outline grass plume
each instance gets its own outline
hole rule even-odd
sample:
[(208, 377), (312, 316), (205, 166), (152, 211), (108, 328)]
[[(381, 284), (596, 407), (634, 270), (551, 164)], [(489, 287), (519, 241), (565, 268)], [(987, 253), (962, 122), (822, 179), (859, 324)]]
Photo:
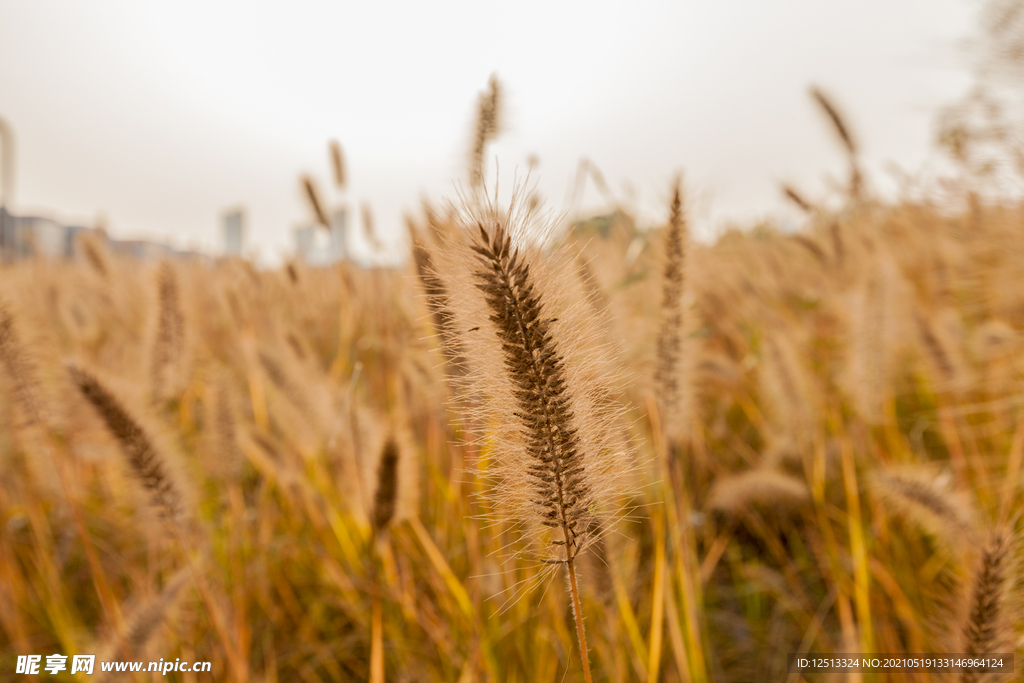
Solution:
[(42, 403), (31, 376), (31, 368), (23, 350), (16, 331), (14, 318), (7, 306), (0, 300), (0, 361), (12, 385), (15, 402), (21, 409), (22, 415), (27, 424), (37, 424), (43, 421)]
[(342, 148), (340, 144), (336, 139), (329, 142), (329, 148), (332, 168), (335, 185), (338, 190), (344, 190), (347, 183), (347, 179), (346, 170)]
[(371, 518), (372, 525), (376, 533), (380, 533), (387, 528), (395, 515), (399, 485), (399, 449), (393, 436), (388, 436), (381, 451), (377, 466), (376, 481)]
[(83, 396), (94, 408), (112, 434), (120, 444), (132, 473), (149, 496), (150, 501), (162, 519), (175, 520), (182, 514), (183, 497), (179, 488), (173, 480), (163, 455), (157, 450), (151, 437), (115, 396), (94, 375), (71, 364), (68, 371), (72, 380)]
[(435, 267), (433, 257), (427, 243), (410, 227), (413, 242), (412, 251), (417, 274), (421, 288), (426, 300), (426, 306), (431, 316), (434, 329), (439, 339), (442, 352), (445, 356), (448, 377), (464, 376), (467, 370), (467, 362), (464, 344), (456, 329), (456, 321), (447, 286)]
[(670, 441), (676, 445), (685, 432), (683, 405), (685, 399), (682, 374), (682, 359), (685, 324), (683, 306), (685, 283), (687, 228), (683, 209), (680, 183), (677, 179), (673, 188), (668, 225), (664, 237), (664, 267), (662, 281), (661, 318), (657, 342), (657, 355), (655, 381), (662, 423)]
[(316, 222), (323, 227), (330, 230), (330, 222), (326, 213), (318, 191), (314, 181), (311, 176), (302, 176), (301, 182), (306, 200)]
[(850, 175), (849, 184), (850, 197), (858, 198), (862, 192), (863, 178), (858, 159), (859, 149), (850, 128), (832, 99), (821, 89), (813, 86), (810, 91), (811, 96), (829, 122), (832, 128), (847, 154)]
[[(1012, 544), (1010, 535), (1001, 529), (990, 535), (981, 553), (975, 575), (971, 584), (967, 614), (963, 625), (961, 652), (970, 655), (982, 656), (988, 654), (1007, 651), (1011, 645), (1009, 626), (1015, 615), (1007, 614), (1009, 606), (1006, 599), (1006, 592), (1011, 580), (1010, 572)], [(973, 683), (991, 678), (975, 672), (963, 671), (960, 677), (961, 683)]]
[[(595, 461), (600, 443), (594, 428), (599, 417), (580, 412), (579, 394), (563, 348), (566, 339), (555, 327), (547, 295), (534, 272), (534, 257), (521, 240), (524, 227), (515, 199), (507, 212), (475, 210), (465, 220), (477, 236), (470, 248), (475, 256), (474, 285), (482, 294), (504, 372), (500, 373), (510, 400), (511, 418), (520, 440), (513, 450), (505, 446), (498, 456), (501, 476), (495, 495), (498, 505), (509, 506), (531, 530), (544, 549), (545, 562), (564, 565), (568, 578), (585, 678), (591, 680), (576, 571), (577, 556), (598, 537), (602, 525), (596, 513), (612, 503), (602, 495), (608, 489), (610, 473), (601, 470)], [(492, 366), (487, 374), (498, 373)]]
[(494, 74), (488, 81), (488, 89), (478, 97), (476, 120), (472, 145), (470, 155), (470, 178), (471, 186), (475, 188), (482, 187), (484, 180), (484, 155), (488, 144), (497, 136), (501, 129), (502, 123), (503, 90), (500, 82)]
[(178, 367), (182, 359), (185, 342), (185, 320), (181, 307), (179, 281), (174, 266), (166, 260), (160, 263), (157, 276), (158, 317), (151, 362), (151, 389), (154, 399), (168, 398), (176, 390)]

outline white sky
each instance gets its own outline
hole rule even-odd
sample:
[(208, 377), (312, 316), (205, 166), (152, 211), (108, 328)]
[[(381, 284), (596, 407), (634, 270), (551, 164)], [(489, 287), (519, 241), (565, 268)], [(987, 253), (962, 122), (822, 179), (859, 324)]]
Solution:
[[(697, 199), (694, 219), (705, 232), (729, 220), (747, 221), (782, 209), (777, 182), (790, 180), (812, 197), (826, 196), (825, 174), (843, 176), (843, 158), (806, 93), (812, 82), (834, 95), (858, 135), (875, 185), (885, 188), (887, 161), (914, 172), (933, 159), (935, 111), (963, 93), (971, 83), (962, 41), (974, 32), (978, 0), (861, 0), (855, 3), (814, 0), (691, 0), (672, 2), (454, 2), (183, 2), (0, 0), (0, 111), (17, 133), (16, 213), (39, 212), (90, 225), (102, 213), (113, 236), (161, 238), (176, 245), (220, 249), (220, 214), (238, 204), (248, 211), (250, 244), (271, 262), (292, 249), (292, 229), (309, 218), (297, 181), (301, 172), (313, 173), (329, 198), (328, 139), (338, 138), (345, 149), (352, 201), (369, 201), (384, 238), (402, 234), (402, 212), (418, 209), (421, 196), (439, 200), (463, 182), (475, 101), (493, 71), (507, 90), (507, 131), (489, 151), (491, 179), (495, 155), (506, 183), (537, 154), (540, 190), (555, 211), (562, 211), (581, 155), (594, 160), (619, 198), (630, 200), (645, 220), (659, 219), (674, 171), (681, 170)], [(594, 210), (603, 205), (592, 185), (583, 201)]]

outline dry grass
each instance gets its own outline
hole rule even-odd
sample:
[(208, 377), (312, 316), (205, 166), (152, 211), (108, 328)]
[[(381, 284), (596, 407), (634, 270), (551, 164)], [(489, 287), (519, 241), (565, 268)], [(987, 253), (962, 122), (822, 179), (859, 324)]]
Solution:
[[(537, 241), (528, 199), (510, 210), (475, 202), (466, 211), (425, 211), (407, 271), (292, 263), (262, 271), (243, 261), (147, 263), (88, 246), (76, 262), (26, 261), (0, 266), (0, 512), (0, 678), (9, 677), (16, 654), (109, 651), (214, 662), (213, 681), (580, 681), (586, 674), (578, 656), (584, 628), (593, 681), (783, 681), (787, 652), (979, 652), (1020, 643), (1016, 563), (1024, 437), (1024, 243), (1020, 235), (1024, 206), (965, 201), (962, 192), (932, 201), (875, 202), (861, 181), (841, 211), (807, 201), (805, 233), (785, 236), (768, 226), (726, 234), (713, 245), (684, 241), (681, 200), (666, 208), (667, 225), (638, 227), (624, 212)], [(685, 449), (673, 448), (680, 396), (688, 392)], [(845, 126), (827, 100), (819, 100), (837, 130)], [(890, 671), (873, 680), (906, 680)]]

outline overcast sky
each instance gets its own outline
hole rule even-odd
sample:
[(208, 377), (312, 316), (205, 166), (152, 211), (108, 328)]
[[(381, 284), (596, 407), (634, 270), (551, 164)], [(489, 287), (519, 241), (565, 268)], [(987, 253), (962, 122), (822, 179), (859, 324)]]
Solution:
[[(250, 244), (264, 260), (277, 261), (293, 247), (293, 228), (309, 219), (297, 182), (308, 171), (330, 188), (327, 141), (336, 137), (346, 151), (352, 203), (370, 202), (384, 238), (401, 234), (402, 213), (418, 208), (421, 197), (441, 200), (463, 182), (475, 101), (494, 72), (507, 92), (507, 130), (488, 153), (491, 177), (496, 156), (505, 182), (535, 154), (540, 191), (554, 211), (562, 211), (581, 156), (598, 165), (619, 200), (630, 203), (644, 220), (658, 219), (674, 172), (681, 169), (695, 198), (695, 221), (703, 231), (782, 211), (777, 182), (791, 181), (813, 197), (826, 196), (825, 174), (843, 175), (842, 157), (806, 93), (813, 82), (833, 94), (861, 140), (874, 183), (885, 189), (887, 161), (913, 172), (934, 162), (935, 111), (964, 93), (971, 83), (963, 42), (974, 31), (978, 0), (864, 0), (844, 3), (815, 0), (687, 0), (672, 2), (454, 2), (183, 2), (0, 0), (0, 111), (17, 135), (16, 212), (48, 213), (70, 222), (93, 224), (101, 214), (113, 236), (149, 237), (214, 251), (220, 247), (220, 215), (231, 206), (246, 207)], [(602, 209), (602, 198), (591, 188), (583, 208)]]

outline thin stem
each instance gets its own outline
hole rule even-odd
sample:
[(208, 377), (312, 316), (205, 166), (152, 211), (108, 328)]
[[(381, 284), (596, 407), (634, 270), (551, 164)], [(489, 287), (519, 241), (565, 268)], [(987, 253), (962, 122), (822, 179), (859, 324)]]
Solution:
[(574, 561), (571, 557), (566, 562), (570, 584), (577, 632), (581, 658), (586, 683), (592, 683), (592, 679), (589, 662), (588, 650), (582, 616), (582, 610), (578, 592)]
[(384, 683), (385, 679), (384, 668), (383, 635), (382, 608), (380, 595), (378, 595), (375, 587), (371, 602), (371, 646), (370, 683)]

